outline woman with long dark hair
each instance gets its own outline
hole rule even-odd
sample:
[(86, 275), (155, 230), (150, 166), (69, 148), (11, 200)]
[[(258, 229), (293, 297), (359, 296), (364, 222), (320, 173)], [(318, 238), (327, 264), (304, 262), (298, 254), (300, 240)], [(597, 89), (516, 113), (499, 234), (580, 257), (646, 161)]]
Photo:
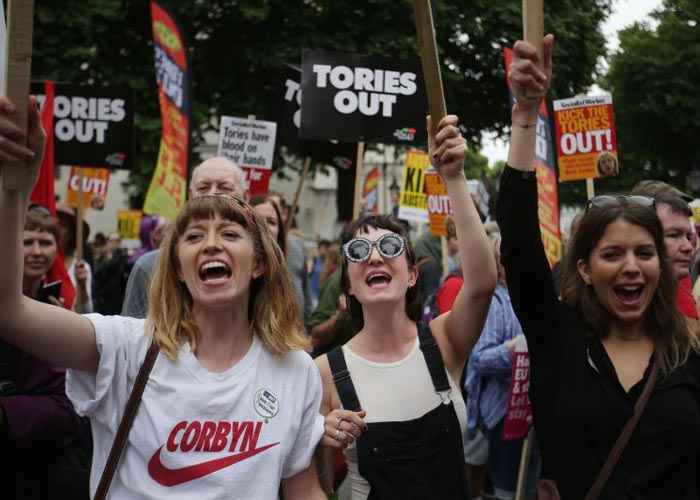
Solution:
[[(551, 81), (553, 36), (544, 38), (544, 61), (539, 62), (536, 50), (529, 43), (517, 42), (509, 78), (516, 101), (512, 111), (511, 142), (507, 166), (501, 179), (497, 216), (502, 233), (502, 255), (513, 305), (526, 335), (532, 364), (530, 394), (546, 478), (553, 480), (563, 499), (688, 499), (700, 496), (697, 477), (700, 442), (700, 362), (696, 337), (691, 336), (675, 305), (675, 282), (667, 260), (662, 228), (651, 198), (641, 196), (607, 195), (590, 198), (566, 255), (560, 302), (554, 290), (538, 227), (537, 188), (533, 162), (540, 99), (528, 96), (545, 93)], [(547, 491), (555, 495), (551, 481)]]

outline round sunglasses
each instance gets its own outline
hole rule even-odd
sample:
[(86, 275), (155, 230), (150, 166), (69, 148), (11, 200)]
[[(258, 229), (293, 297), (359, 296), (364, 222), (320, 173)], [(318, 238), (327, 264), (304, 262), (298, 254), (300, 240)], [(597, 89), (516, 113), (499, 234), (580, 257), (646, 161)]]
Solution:
[(600, 195), (589, 199), (586, 205), (586, 212), (592, 207), (603, 209), (617, 207), (623, 204), (630, 204), (642, 206), (644, 207), (655, 208), (655, 200), (650, 197), (639, 195)]
[(343, 254), (348, 261), (358, 263), (367, 261), (370, 257), (373, 249), (376, 246), (379, 253), (383, 258), (392, 259), (401, 255), (405, 250), (405, 240), (400, 236), (394, 233), (388, 233), (373, 241), (363, 237), (357, 237), (353, 238), (343, 245)]

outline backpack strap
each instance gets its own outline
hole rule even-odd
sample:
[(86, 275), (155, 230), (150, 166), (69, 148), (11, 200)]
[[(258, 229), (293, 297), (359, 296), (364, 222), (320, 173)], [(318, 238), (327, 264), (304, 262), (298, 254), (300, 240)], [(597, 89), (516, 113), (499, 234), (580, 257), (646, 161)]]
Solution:
[(342, 404), (345, 409), (353, 411), (360, 411), (361, 408), (353, 382), (348, 369), (343, 351), (341, 346), (338, 346), (327, 353), (327, 356), (334, 382)]
[(128, 400), (105, 466), (99, 481), (94, 500), (104, 500), (106, 497), (125, 445), (136, 414), (140, 405), (141, 399), (152, 368), (159, 352), (159, 347), (153, 339), (141, 366)]
[(426, 362), (435, 391), (439, 393), (444, 393), (451, 390), (441, 353), (428, 325), (424, 323), (418, 323), (418, 331), (420, 347)]

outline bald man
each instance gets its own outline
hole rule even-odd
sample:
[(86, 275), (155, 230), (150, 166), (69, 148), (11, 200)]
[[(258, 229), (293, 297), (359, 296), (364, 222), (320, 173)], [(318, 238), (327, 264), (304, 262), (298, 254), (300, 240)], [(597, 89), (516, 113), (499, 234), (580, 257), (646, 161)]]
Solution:
[[(202, 162), (194, 169), (189, 187), (189, 198), (205, 195), (218, 194), (228, 194), (243, 197), (245, 190), (245, 178), (243, 172), (234, 162), (222, 157), (213, 157)], [(128, 279), (122, 310), (122, 315), (138, 318), (145, 318), (147, 313), (148, 290), (159, 252), (159, 250), (154, 250), (143, 255), (135, 262)]]

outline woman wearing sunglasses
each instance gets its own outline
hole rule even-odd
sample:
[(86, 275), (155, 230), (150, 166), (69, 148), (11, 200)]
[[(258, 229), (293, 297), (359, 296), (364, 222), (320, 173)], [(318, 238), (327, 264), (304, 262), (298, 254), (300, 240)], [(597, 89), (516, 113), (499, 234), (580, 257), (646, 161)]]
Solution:
[(353, 499), (422, 499), (463, 500), (466, 496), (461, 438), (465, 425), (466, 411), (458, 384), (467, 357), (480, 333), (496, 282), (496, 268), (490, 244), (469, 193), (463, 167), (467, 146), (459, 131), (457, 116), (446, 116), (428, 139), (431, 161), (443, 178), (452, 202), (462, 268), (466, 279), (451, 311), (435, 319), (428, 325), (418, 323), (421, 311), (416, 283), (418, 275), (415, 256), (402, 223), (390, 216), (368, 216), (355, 221), (350, 230), (351, 238), (343, 243), (342, 286), (348, 300), (348, 309), (360, 332), (347, 343), (316, 359), (323, 381), (322, 413), (326, 415), (323, 442), (325, 446), (343, 449), (347, 459)]
[[(0, 188), (0, 213), (4, 214), (3, 236), (9, 244), (0, 246), (0, 311), (6, 312), (0, 325), (0, 338), (54, 365), (68, 367), (65, 391), (79, 414), (90, 417), (94, 446), (90, 485), (94, 497), (135, 380), (147, 353), (155, 360), (107, 496), (114, 500), (141, 498), (162, 499), (188, 498), (277, 500), (281, 492), (286, 500), (325, 499), (311, 460), (325, 426), (319, 411), (323, 391), (317, 368), (303, 348), (309, 348), (294, 303), (291, 281), (280, 250), (263, 221), (248, 204), (230, 195), (204, 195), (189, 200), (182, 208), (164, 240), (151, 286), (147, 320), (94, 314), (84, 316), (22, 296), (22, 257), (19, 242), (31, 185), (29, 181), (15, 190)], [(26, 178), (37, 175), (44, 139), (34, 99), (29, 104), (29, 130), (26, 136), (12, 123), (13, 105), (5, 98), (0, 98), (0, 167), (11, 161), (26, 163)]]
[(538, 227), (537, 186), (533, 167), (539, 99), (528, 98), (533, 93), (545, 94), (551, 80), (553, 36), (546, 36), (542, 70), (537, 67), (537, 52), (529, 43), (517, 42), (509, 76), (516, 101), (512, 111), (512, 130), (508, 163), (501, 180), (497, 219), (502, 231), (502, 256), (512, 301), (527, 339), (532, 361), (531, 397), (538, 440), (541, 446), (544, 476), (554, 481), (545, 483), (551, 498), (555, 498), (557, 486), (563, 499), (687, 499), (700, 497), (697, 478), (700, 443), (700, 368), (697, 341), (690, 335), (675, 305), (675, 282), (667, 260), (662, 228), (651, 199), (641, 196), (599, 196), (589, 201), (566, 257), (560, 303), (554, 290)]

